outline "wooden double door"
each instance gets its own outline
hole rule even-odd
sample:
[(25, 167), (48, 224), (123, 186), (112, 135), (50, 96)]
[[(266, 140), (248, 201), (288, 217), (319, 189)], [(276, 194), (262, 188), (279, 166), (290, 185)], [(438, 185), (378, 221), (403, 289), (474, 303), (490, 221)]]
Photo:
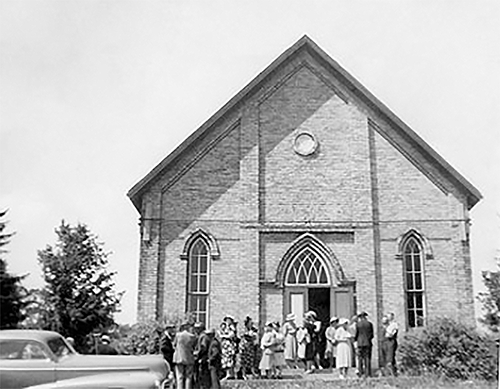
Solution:
[(285, 288), (284, 299), (284, 317), (289, 313), (294, 313), (296, 317), (296, 323), (300, 326), (302, 323), (304, 313), (311, 310), (316, 312), (318, 319), (327, 326), (331, 317), (346, 318), (350, 319), (355, 313), (356, 305), (355, 299), (354, 286), (350, 285), (348, 286), (333, 287), (315, 286), (290, 286)]

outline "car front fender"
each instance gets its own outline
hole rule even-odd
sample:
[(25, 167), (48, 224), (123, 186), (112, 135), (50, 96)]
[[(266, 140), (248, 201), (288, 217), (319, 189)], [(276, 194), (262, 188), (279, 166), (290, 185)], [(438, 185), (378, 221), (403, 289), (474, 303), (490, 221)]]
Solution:
[(172, 387), (173, 381), (172, 375), (166, 378), (156, 373), (143, 371), (145, 372), (136, 372), (114, 373), (99, 374), (90, 376), (84, 376), (41, 385), (31, 386), (25, 389), (166, 389)]

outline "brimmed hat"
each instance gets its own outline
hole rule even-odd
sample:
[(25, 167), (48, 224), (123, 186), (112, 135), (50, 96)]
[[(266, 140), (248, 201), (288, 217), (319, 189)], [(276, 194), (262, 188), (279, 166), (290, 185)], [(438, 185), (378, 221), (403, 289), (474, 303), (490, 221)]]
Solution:
[(290, 313), (286, 316), (285, 320), (288, 321), (292, 321), (296, 319), (296, 317), (294, 313)]
[(235, 319), (234, 317), (230, 315), (226, 315), (223, 319), (223, 321), (225, 321), (229, 319), (229, 321), (230, 319), (233, 323), (237, 321)]
[(273, 327), (274, 323), (271, 321), (267, 321), (265, 324), (266, 327)]
[(306, 312), (304, 316), (307, 317), (312, 317), (316, 319), (317, 318), (317, 314), (313, 311), (309, 311), (307, 312)]
[(102, 335), (101, 337), (101, 341), (104, 342), (108, 342), (109, 344), (110, 340), (110, 337), (107, 335)]
[(339, 325), (342, 325), (350, 323), (348, 322), (350, 321), (346, 318), (340, 318), (339, 321)]
[(362, 311), (362, 312), (358, 314), (358, 317), (364, 317), (368, 316), (368, 313), (366, 311)]
[(334, 316), (330, 318), (330, 323), (337, 322), (340, 320), (336, 317)]

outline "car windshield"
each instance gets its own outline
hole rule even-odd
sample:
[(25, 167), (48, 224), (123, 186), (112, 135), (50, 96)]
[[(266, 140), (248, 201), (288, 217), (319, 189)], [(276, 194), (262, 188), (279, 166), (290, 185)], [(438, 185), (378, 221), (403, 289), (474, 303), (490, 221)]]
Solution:
[(47, 343), (52, 352), (59, 358), (69, 355), (74, 354), (74, 350), (70, 347), (62, 337), (53, 337), (48, 340)]

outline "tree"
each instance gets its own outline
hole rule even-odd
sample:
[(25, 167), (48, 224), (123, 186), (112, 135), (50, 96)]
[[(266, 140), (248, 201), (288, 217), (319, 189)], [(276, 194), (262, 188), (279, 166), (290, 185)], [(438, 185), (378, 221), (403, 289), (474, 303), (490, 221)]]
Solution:
[(104, 252), (103, 243), (97, 241), (97, 237), (83, 224), (72, 226), (63, 221), (55, 231), (57, 235), (57, 242), (54, 247), (48, 245), (45, 249), (38, 252), (38, 260), (41, 265), (44, 279), (46, 284), (42, 292), (49, 314), (44, 319), (44, 326), (48, 329), (54, 330), (65, 336), (74, 338), (76, 348), (82, 352), (88, 352), (92, 346), (92, 333), (101, 332), (115, 325), (113, 316), (118, 310), (122, 293), (115, 293), (113, 279), (114, 273), (107, 270), (109, 253)]
[[(24, 294), (24, 289), (21, 285), (21, 281), (25, 276), (14, 276), (7, 271), (7, 264), (3, 256), (6, 252), (4, 246), (8, 244), (13, 233), (5, 233), (6, 223), (4, 220), (0, 220), (0, 305), (1, 309), (0, 322), (0, 329), (17, 328), (19, 323), (23, 318), (22, 310), (24, 306), (23, 300)], [(0, 218), (2, 218), (6, 215), (7, 211), (0, 211)]]
[(42, 329), (51, 328), (50, 324), (54, 315), (51, 308), (46, 305), (46, 290), (42, 289), (29, 289), (24, 300), (25, 306), (23, 310), (24, 319), (20, 324), (20, 328), (33, 329)]
[[(482, 276), (483, 282), (486, 288), (486, 292), (480, 292), (478, 296), (479, 301), (482, 302), (484, 314), (480, 321), (488, 327), (492, 331), (497, 333), (500, 332), (500, 271), (492, 272), (494, 271), (483, 271)], [(496, 258), (498, 264), (500, 262), (500, 258)]]

